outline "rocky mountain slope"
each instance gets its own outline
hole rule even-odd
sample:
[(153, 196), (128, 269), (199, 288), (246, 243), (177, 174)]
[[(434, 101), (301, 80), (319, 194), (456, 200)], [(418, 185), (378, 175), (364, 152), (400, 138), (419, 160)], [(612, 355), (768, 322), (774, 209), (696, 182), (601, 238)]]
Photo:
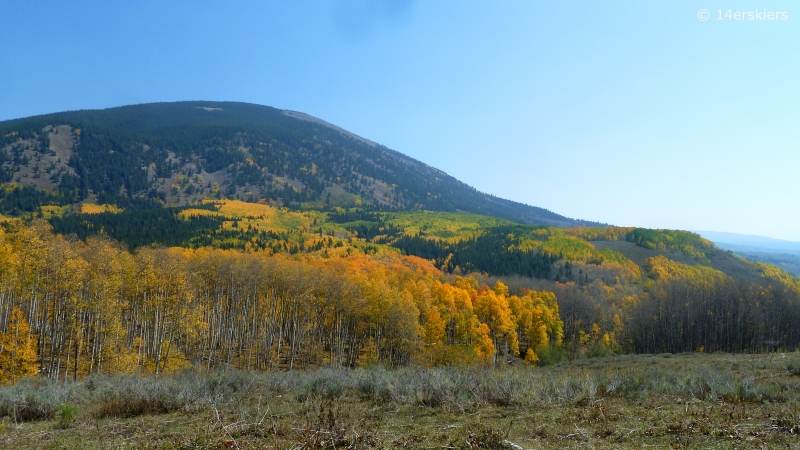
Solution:
[(0, 197), (0, 213), (11, 215), (34, 210), (42, 204), (67, 204), (89, 200), (99, 203), (125, 205), (148, 198), (169, 205), (187, 205), (209, 198), (226, 198), (306, 208), (369, 205), (386, 210), (425, 210), (476, 213), (501, 217), (524, 223), (564, 226), (591, 225), (595, 223), (567, 218), (547, 210), (485, 194), (435, 168), (311, 116), (259, 105), (231, 102), (180, 102), (134, 105), (108, 109), (65, 112), (0, 122), (0, 181), (7, 184)]

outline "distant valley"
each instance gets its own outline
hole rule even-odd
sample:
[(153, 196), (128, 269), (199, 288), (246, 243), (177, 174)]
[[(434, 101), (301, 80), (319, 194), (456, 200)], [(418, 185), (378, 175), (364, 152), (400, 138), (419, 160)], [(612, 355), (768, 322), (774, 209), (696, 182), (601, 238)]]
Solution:
[(800, 276), (800, 242), (795, 242), (760, 236), (708, 231), (694, 231), (710, 241), (720, 248), (731, 251), (742, 257), (755, 262), (763, 262), (775, 265), (792, 274)]

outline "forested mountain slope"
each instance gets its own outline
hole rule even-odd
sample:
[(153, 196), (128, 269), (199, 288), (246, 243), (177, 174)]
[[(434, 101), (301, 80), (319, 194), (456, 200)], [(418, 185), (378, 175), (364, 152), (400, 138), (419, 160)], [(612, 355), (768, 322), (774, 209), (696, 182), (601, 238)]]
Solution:
[(168, 205), (187, 205), (208, 198), (239, 199), (254, 202), (262, 199), (279, 205), (312, 208), (369, 204), (389, 210), (461, 211), (503, 217), (517, 222), (564, 226), (589, 225), (593, 223), (563, 217), (547, 210), (499, 198), (479, 191), (434, 168), (316, 118), (300, 113), (251, 104), (230, 102), (179, 102), (146, 104), (98, 110), (73, 111), (0, 122), (0, 182), (9, 183), (0, 193), (0, 213), (11, 215), (33, 211), (41, 205), (60, 205), (88, 200), (125, 207), (144, 198), (156, 199)]
[(646, 353), (703, 351), (758, 352), (800, 348), (800, 280), (771, 265), (744, 261), (694, 233), (676, 230), (587, 226), (547, 211), (485, 195), (437, 170), (312, 117), (260, 106), (236, 103), (183, 102), (56, 114), (0, 123), (2, 178), (0, 216), (0, 235), (0, 337), (26, 370), (0, 368), (10, 379), (39, 371), (55, 378), (77, 378), (92, 373), (165, 372), (192, 365), (270, 369), (323, 366), (494, 364), (522, 360), (532, 364), (548, 364), (571, 358), (629, 352)]
[(475, 214), (420, 211), (378, 211), (361, 208), (301, 211), (235, 200), (214, 200), (191, 206), (138, 209), (83, 203), (79, 213), (71, 207), (43, 207), (32, 217), (0, 220), (0, 320), (6, 323), (2, 336), (19, 336), (10, 348), (24, 350), (26, 368), (57, 378), (75, 378), (98, 372), (167, 372), (192, 365), (270, 369), (330, 366), (500, 364), (504, 361), (549, 364), (565, 359), (627, 352), (644, 353), (711, 351), (759, 352), (800, 347), (800, 280), (770, 265), (745, 262), (695, 234), (684, 231), (613, 227), (544, 227)]

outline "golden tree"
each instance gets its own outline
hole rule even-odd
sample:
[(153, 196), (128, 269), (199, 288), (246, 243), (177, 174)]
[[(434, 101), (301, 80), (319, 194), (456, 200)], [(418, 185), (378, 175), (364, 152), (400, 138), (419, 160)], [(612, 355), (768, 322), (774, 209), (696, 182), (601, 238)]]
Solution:
[(23, 313), (19, 308), (15, 307), (10, 314), (6, 333), (0, 333), (0, 383), (13, 383), (25, 376), (29, 376), (37, 373), (36, 341), (31, 335), (28, 323), (25, 319)]

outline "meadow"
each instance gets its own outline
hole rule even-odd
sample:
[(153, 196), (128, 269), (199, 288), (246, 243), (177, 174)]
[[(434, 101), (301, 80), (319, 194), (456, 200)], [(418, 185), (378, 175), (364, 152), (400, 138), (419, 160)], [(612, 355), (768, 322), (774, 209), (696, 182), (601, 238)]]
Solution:
[(119, 375), (92, 375), (79, 382), (67, 382), (41, 378), (25, 378), (16, 384), (0, 388), (0, 446), (7, 448), (234, 448), (238, 449), (363, 448), (506, 448), (798, 448), (800, 423), (800, 353), (760, 354), (694, 353), (606, 357), (576, 360), (545, 367), (459, 367), (337, 370), (325, 369), (267, 372), (186, 370), (163, 376)]

